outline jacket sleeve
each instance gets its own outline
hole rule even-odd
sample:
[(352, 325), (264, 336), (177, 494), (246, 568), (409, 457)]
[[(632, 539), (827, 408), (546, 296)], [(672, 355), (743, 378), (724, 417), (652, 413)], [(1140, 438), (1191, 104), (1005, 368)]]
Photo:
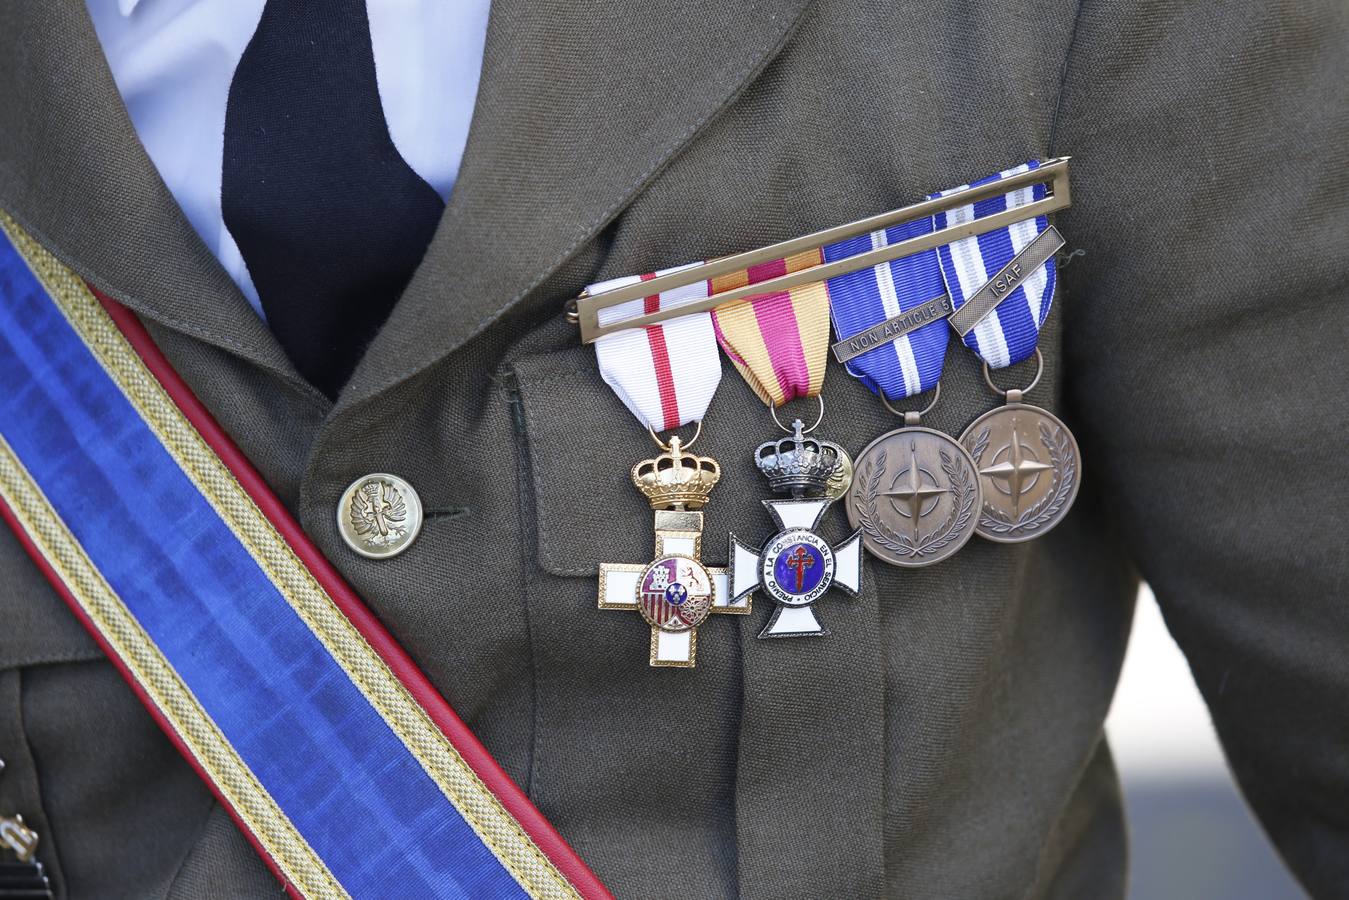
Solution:
[(1072, 244), (1086, 252), (1064, 269), (1067, 405), (1082, 430), (1086, 471), (1113, 510), (1143, 576), (1154, 588), (1169, 627), (1186, 654), (1242, 791), (1296, 875), (1316, 897), (1342, 897), (1349, 883), (1349, 373), (1349, 3), (1338, 0), (1118, 4), (1086, 0), (1081, 4), (1056, 115), (1053, 153), (1073, 156), (1074, 205), (1061, 220)]

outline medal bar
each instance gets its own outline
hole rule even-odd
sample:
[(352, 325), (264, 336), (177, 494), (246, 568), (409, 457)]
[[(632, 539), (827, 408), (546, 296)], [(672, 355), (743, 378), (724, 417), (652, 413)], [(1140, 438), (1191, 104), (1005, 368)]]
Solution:
[[(572, 316), (580, 327), (582, 343), (590, 343), (609, 333), (656, 324), (669, 319), (705, 311), (742, 299), (773, 293), (865, 269), (1063, 209), (1071, 205), (1067, 156), (1005, 178), (920, 202), (899, 209), (751, 251), (725, 257), (601, 293), (584, 293), (573, 301)], [(934, 215), (1034, 184), (1045, 184), (1049, 190), (1044, 198), (1022, 206), (939, 229), (857, 255), (797, 271), (636, 316), (604, 321), (603, 311), (633, 300), (661, 293), (750, 268), (761, 263), (778, 260), (918, 218)]]

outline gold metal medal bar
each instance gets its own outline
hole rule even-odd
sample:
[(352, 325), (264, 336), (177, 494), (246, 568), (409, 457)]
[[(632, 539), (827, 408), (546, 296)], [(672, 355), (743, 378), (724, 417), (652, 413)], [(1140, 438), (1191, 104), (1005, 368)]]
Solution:
[[(734, 301), (777, 292), (858, 271), (1066, 208), (1071, 202), (1068, 174), (1068, 156), (1048, 161), (1034, 169), (836, 227), (750, 251), (725, 257), (595, 295), (583, 294), (572, 301), (571, 315), (580, 328), (582, 342), (589, 344), (608, 333), (647, 326), (675, 318), (705, 311)], [(719, 293), (678, 306), (601, 324), (601, 311), (635, 300), (812, 250), (909, 221), (962, 207), (986, 198), (1001, 195), (1035, 184), (1044, 184), (1048, 189), (1045, 198), (991, 215), (946, 227), (880, 248)]]

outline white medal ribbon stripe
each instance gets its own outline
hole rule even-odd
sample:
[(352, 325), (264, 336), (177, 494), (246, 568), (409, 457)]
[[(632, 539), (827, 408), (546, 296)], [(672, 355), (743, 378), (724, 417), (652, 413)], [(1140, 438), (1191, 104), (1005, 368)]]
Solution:
[[(670, 290), (660, 294), (660, 307), (664, 309), (675, 308), (708, 296), (708, 286), (706, 280)], [(645, 311), (645, 298), (640, 298), (610, 307), (598, 310), (599, 325), (606, 326), (642, 316)], [(593, 296), (640, 282), (645, 277), (638, 275), (618, 277), (587, 286), (587, 293)], [(702, 266), (703, 262), (699, 261), (656, 271), (651, 277), (662, 276)]]
[[(1032, 274), (1025, 279), (1022, 286), (1027, 299), (1032, 318), (1038, 327), (1042, 325), (1047, 311), (1043, 303), (1048, 281), (1048, 268), (1044, 264), (1036, 268)], [(1009, 226), (1008, 230), (1014, 254), (1018, 254), (1041, 233), (1034, 219), (1027, 219)], [(1028, 205), (1034, 201), (1033, 188), (1029, 186), (1008, 194), (1008, 207), (1012, 208)]]
[[(920, 376), (915, 355), (908, 335), (903, 335), (892, 343), (898, 360), (906, 391), (906, 396), (912, 396), (920, 391)], [(900, 315), (901, 310), (890, 262), (874, 267), (878, 290), (887, 319)], [(871, 233), (871, 242), (874, 249), (879, 249), (890, 244), (885, 230), (879, 230)]]
[[(721, 378), (721, 362), (710, 312), (700, 312), (643, 328), (611, 333), (594, 342), (601, 376), (639, 421), (658, 432), (703, 419)], [(707, 297), (710, 289), (706, 280), (661, 293), (654, 303), (657, 310), (676, 308)], [(648, 299), (638, 299), (600, 311), (600, 324), (610, 324), (639, 316), (651, 311)], [(628, 276), (599, 283), (588, 288), (592, 295), (642, 281), (642, 276)], [(701, 262), (656, 272), (657, 276), (698, 266)]]
[(596, 350), (601, 378), (610, 386), (621, 401), (642, 423), (657, 431), (664, 429), (664, 413), (648, 338), (644, 330), (614, 332), (596, 341)]
[[(989, 281), (989, 277), (976, 236), (957, 241), (949, 245), (953, 265), (961, 288), (960, 296), (970, 297)], [(996, 315), (987, 315), (974, 329), (978, 354), (994, 368), (1000, 368), (1010, 364), (1010, 353), (1000, 328)], [(947, 225), (965, 224), (975, 219), (975, 205), (971, 204), (946, 212)], [(1034, 218), (1009, 227), (1012, 233), (1029, 228), (1029, 236), (1024, 243), (1018, 244), (1016, 237), (1011, 238), (1016, 252), (1038, 234)], [(1032, 188), (1027, 188), (1009, 193), (1007, 203), (1008, 208), (1025, 205), (1033, 200)], [(1000, 174), (1000, 178), (1029, 171), (1030, 165), (1023, 164)], [(945, 197), (970, 188), (969, 183), (940, 193)], [(1042, 291), (1044, 286), (1042, 276), (1039, 284)]]
[[(990, 280), (975, 237), (963, 239), (949, 245), (952, 261), (960, 287), (961, 296), (970, 297)], [(974, 329), (979, 355), (988, 361), (992, 367), (999, 368), (1008, 364), (1010, 355), (995, 315), (987, 315)], [(947, 213), (947, 225), (967, 224), (975, 218), (974, 209), (971, 205), (958, 208)]]

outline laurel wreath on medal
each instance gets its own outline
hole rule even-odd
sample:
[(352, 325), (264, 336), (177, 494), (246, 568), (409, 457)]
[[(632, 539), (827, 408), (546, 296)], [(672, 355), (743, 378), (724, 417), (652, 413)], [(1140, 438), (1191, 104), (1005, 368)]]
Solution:
[[(1041, 441), (1046, 450), (1052, 468), (1053, 478), (1050, 489), (1043, 497), (1014, 520), (1000, 510), (994, 509), (985, 504), (982, 513), (986, 530), (995, 534), (1007, 534), (1017, 531), (1032, 532), (1052, 522), (1063, 507), (1072, 490), (1076, 475), (1076, 456), (1072, 451), (1069, 438), (1063, 428), (1051, 428), (1043, 420), (1039, 425)], [(990, 426), (985, 426), (979, 433), (970, 452), (977, 466), (982, 465), (982, 456), (987, 449), (990, 438)]]
[(916, 557), (920, 557), (941, 551), (960, 535), (969, 520), (976, 495), (974, 483), (967, 468), (959, 465), (949, 453), (943, 450), (940, 454), (942, 469), (950, 481), (953, 500), (952, 509), (944, 521), (926, 535), (920, 534), (913, 540), (886, 527), (877, 516), (876, 505), (881, 479), (885, 470), (886, 452), (881, 450), (874, 463), (870, 463), (863, 479), (866, 485), (858, 516), (862, 528), (881, 546), (893, 552)]

